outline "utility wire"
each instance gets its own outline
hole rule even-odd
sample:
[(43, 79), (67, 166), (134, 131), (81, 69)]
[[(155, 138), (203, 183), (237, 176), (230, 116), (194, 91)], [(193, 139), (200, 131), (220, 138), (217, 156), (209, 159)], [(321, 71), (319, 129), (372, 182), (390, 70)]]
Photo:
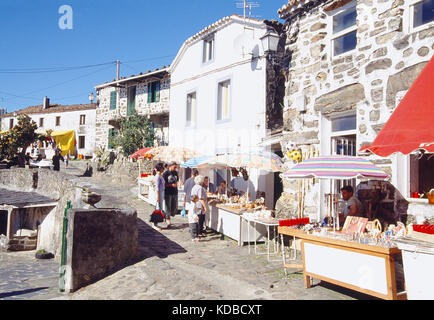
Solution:
[(67, 67), (58, 67), (36, 68), (23, 68), (1, 69), (0, 67), (0, 73), (12, 74), (31, 73), (40, 73), (59, 72), (77, 70), (92, 68), (105, 65), (111, 65), (117, 63), (114, 61), (110, 62), (91, 65), (78, 66), (72, 67), (73, 66)]
[(111, 66), (109, 67), (105, 67), (84, 75), (58, 83), (51, 86), (31, 91), (26, 93), (22, 95), (17, 95), (0, 91), (1, 93), (9, 95), (14, 96), (14, 98), (7, 98), (8, 102), (9, 101), (19, 98), (29, 99), (36, 100), (40, 101), (40, 98), (28, 97), (27, 95), (37, 92), (43, 91), (49, 89), (59, 86), (63, 85), (63, 84), (67, 83), (80, 79), (104, 70), (111, 68)]
[[(9, 74), (34, 73), (41, 73), (60, 72), (67, 71), (78, 70), (97, 67), (99, 66), (116, 64), (116, 61), (111, 61), (106, 63), (87, 65), (77, 66), (55, 67), (27, 68), (0, 68), (0, 73)], [(145, 58), (136, 60), (131, 60), (125, 62), (132, 63), (150, 60), (156, 60), (164, 58), (172, 57), (175, 55), (168, 55), (164, 56), (154, 57), (149, 58)]]

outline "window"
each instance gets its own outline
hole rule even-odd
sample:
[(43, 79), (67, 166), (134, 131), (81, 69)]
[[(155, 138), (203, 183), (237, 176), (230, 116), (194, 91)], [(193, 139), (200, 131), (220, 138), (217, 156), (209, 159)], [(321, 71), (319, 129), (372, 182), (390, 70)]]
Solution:
[(333, 56), (335, 56), (355, 49), (357, 42), (357, 38), (356, 36), (357, 32), (356, 19), (357, 17), (356, 4), (355, 2), (345, 7), (333, 16), (332, 29), (332, 40)]
[(61, 117), (60, 116), (56, 116), (55, 124), (56, 126), (60, 126), (60, 119)]
[(154, 81), (156, 82), (152, 82), (148, 83), (148, 103), (150, 103), (159, 102), (160, 98), (160, 81)]
[(39, 118), (39, 127), (43, 127), (44, 125), (44, 118)]
[(206, 63), (214, 59), (214, 44), (215, 46), (214, 34), (203, 40), (203, 57), (202, 62), (205, 63)]
[(80, 149), (84, 149), (85, 147), (85, 136), (79, 136), (79, 144), (78, 148)]
[(80, 120), (79, 124), (81, 125), (85, 125), (86, 123), (86, 115), (80, 115)]
[(217, 120), (226, 120), (229, 118), (230, 106), (230, 90), (231, 84), (230, 80), (225, 80), (227, 81), (220, 82), (218, 85), (218, 91), (217, 112)]
[[(355, 113), (350, 115), (345, 115), (337, 116), (331, 119), (331, 151), (330, 149), (332, 155), (341, 155), (356, 156), (357, 148), (356, 142), (357, 122)], [(355, 191), (356, 185), (356, 179), (351, 179), (347, 180), (336, 180), (335, 187), (333, 193), (340, 194), (340, 190), (343, 186), (347, 185), (351, 185)]]
[(334, 118), (331, 121), (332, 128), (332, 132), (354, 130), (356, 129), (356, 115), (348, 115), (346, 116), (342, 116)]
[(14, 125), (14, 119), (10, 119), (9, 122), (9, 129), (12, 129)]
[(116, 91), (112, 91), (110, 94), (110, 110), (115, 110), (117, 105), (117, 93)]
[(420, 26), (431, 22), (434, 21), (434, 0), (425, 0), (423, 1), (419, 1), (413, 4), (411, 8), (412, 23), (412, 27), (415, 28)]
[(127, 115), (130, 115), (135, 114), (135, 110), (136, 92), (136, 87), (134, 86), (130, 86), (132, 87), (128, 87), (127, 98)]
[(196, 121), (196, 109), (197, 103), (196, 96), (196, 92), (192, 92), (187, 95), (187, 99), (186, 116), (186, 125), (189, 126), (194, 125)]
[(416, 155), (410, 154), (410, 196), (412, 196), (413, 192), (422, 193), (426, 193), (430, 191), (434, 186), (434, 156), (431, 154)]

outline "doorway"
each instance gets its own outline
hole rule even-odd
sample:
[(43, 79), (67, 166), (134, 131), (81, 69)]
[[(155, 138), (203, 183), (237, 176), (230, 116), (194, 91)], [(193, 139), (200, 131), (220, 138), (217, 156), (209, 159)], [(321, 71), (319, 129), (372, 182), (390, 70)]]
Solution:
[(8, 217), (8, 211), (6, 210), (0, 210), (0, 234), (7, 235)]
[[(277, 202), (277, 201), (281, 196), (283, 192), (283, 184), (282, 180), (279, 175), (280, 175), (281, 172), (275, 172), (274, 175), (274, 195), (273, 204), (273, 208), (274, 210)], [(282, 158), (283, 158), (283, 154), (281, 150), (277, 150), (279, 151), (274, 151), (275, 154)]]

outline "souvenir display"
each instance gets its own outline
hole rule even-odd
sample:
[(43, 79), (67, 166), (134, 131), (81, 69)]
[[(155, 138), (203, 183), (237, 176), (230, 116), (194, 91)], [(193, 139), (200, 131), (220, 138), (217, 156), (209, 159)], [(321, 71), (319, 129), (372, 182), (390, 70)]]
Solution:
[(242, 215), (248, 219), (253, 219), (258, 221), (269, 222), (277, 222), (277, 221), (274, 217), (274, 215), (272, 211), (263, 209), (261, 210), (254, 211), (250, 212), (246, 212)]

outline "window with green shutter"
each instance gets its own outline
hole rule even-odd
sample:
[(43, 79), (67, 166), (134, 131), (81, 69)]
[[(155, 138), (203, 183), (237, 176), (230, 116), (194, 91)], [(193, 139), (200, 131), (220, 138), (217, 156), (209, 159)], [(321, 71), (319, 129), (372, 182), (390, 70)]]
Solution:
[(150, 103), (159, 102), (160, 98), (160, 81), (154, 81), (156, 82), (152, 82), (148, 83), (148, 103)]
[(117, 106), (117, 93), (116, 91), (112, 91), (110, 94), (110, 110), (115, 110)]

